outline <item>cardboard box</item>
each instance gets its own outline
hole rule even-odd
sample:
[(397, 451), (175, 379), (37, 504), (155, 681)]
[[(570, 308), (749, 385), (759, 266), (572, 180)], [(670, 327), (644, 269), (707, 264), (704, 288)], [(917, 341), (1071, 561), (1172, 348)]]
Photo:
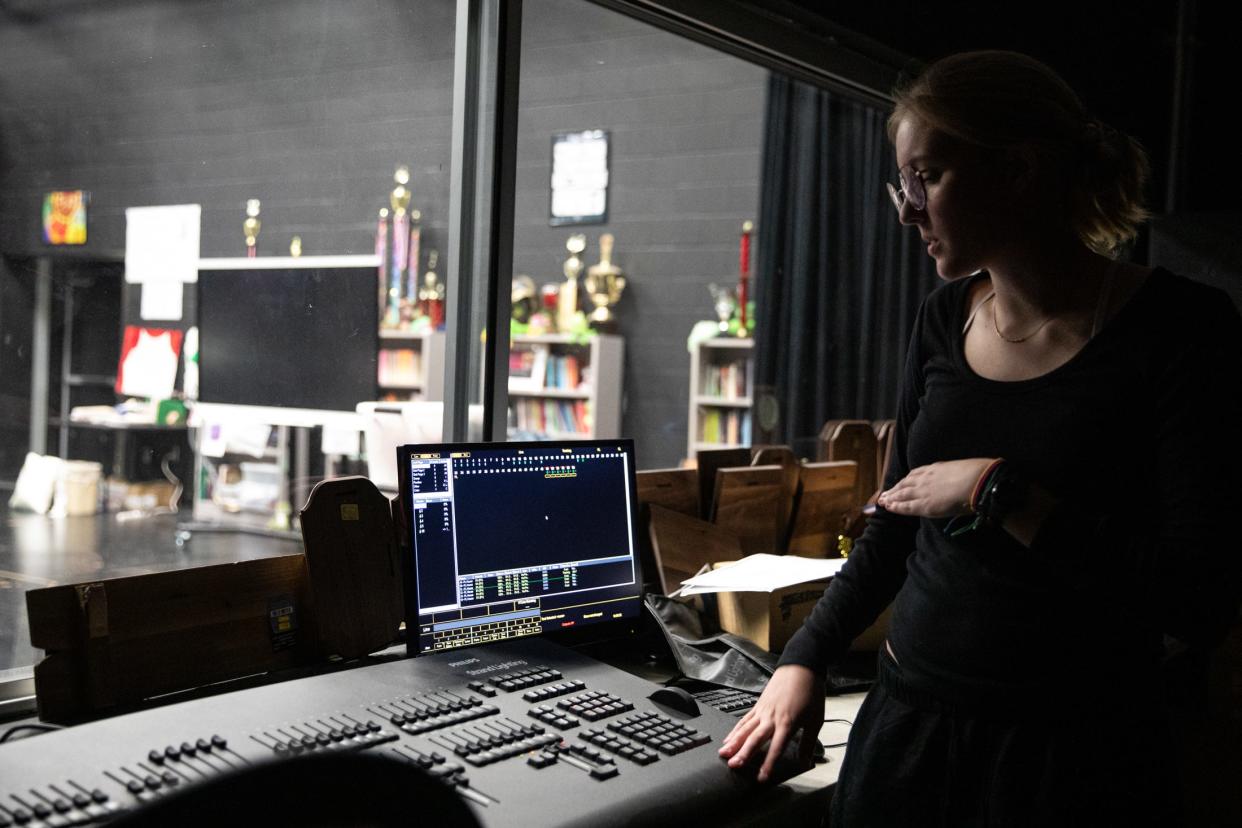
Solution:
[[(770, 592), (721, 592), (716, 594), (720, 626), (726, 631), (747, 638), (770, 652), (779, 653), (802, 624), (825, 590), (830, 579), (793, 585)], [(872, 651), (878, 650), (887, 635), (891, 610), (889, 606), (874, 623), (851, 644), (851, 650)]]
[(721, 629), (744, 637), (771, 652), (780, 652), (793, 634), (799, 629), (812, 608), (822, 595), (828, 581), (818, 581), (799, 584), (769, 592), (723, 592), (716, 594)]

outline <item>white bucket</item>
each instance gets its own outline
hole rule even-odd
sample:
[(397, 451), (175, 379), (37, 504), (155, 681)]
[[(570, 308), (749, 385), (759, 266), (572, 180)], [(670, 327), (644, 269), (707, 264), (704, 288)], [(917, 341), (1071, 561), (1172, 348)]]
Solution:
[(78, 516), (95, 514), (98, 510), (100, 498), (100, 485), (102, 477), (102, 465), (96, 462), (68, 460), (63, 462), (60, 472), (57, 478), (52, 512), (53, 516)]

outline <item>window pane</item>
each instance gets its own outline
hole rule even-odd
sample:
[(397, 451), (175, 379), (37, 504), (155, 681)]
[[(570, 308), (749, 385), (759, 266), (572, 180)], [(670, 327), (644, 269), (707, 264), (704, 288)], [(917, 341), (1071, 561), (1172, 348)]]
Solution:
[[(524, 7), (514, 252), (515, 332), (511, 369), (527, 376), (510, 378), (512, 437), (559, 436), (575, 433), (635, 437), (641, 468), (676, 467), (703, 442), (705, 428), (714, 442), (750, 443), (751, 348), (746, 337), (724, 337), (717, 348), (694, 348), (700, 370), (692, 392), (692, 331), (717, 333), (712, 287), (735, 294), (739, 284), (739, 247), (743, 223), (756, 219), (767, 70), (610, 11), (576, 0), (528, 0)], [(721, 405), (698, 406), (708, 387)]]
[[(394, 474), (386, 434), (369, 442), (327, 424), (367, 400), (440, 401), (443, 387), (443, 288), (447, 271), (455, 9), (454, 0), (423, 0), (417, 3), (217, 0), (190, 4), (140, 0), (121, 4), (15, 3), (0, 11), (0, 144), (4, 156), (0, 191), (0, 372), (3, 382), (0, 470), (6, 502), (29, 451), (98, 465), (36, 469), (22, 480), (27, 512), (8, 507), (0, 542), (0, 669), (31, 664), (38, 655), (29, 645), (23, 592), (48, 585), (299, 551), (300, 540), (195, 532), (178, 546), (178, 522), (194, 518), (288, 530), (312, 483), (329, 473)], [(192, 397), (196, 366), (201, 401), (231, 406), (270, 405), (277, 413), (210, 416), (201, 430), (138, 423), (155, 415), (145, 406), (122, 423), (104, 410), (128, 396)], [(141, 283), (125, 267), (129, 207), (199, 205), (192, 224), (155, 224), (144, 249), (161, 251)], [(172, 265), (184, 228), (197, 232), (203, 278), (185, 283)], [(125, 396), (114, 386), (123, 348), (145, 349), (154, 340), (153, 360), (123, 372)], [(67, 517), (44, 514), (59, 475)], [(438, 439), (440, 410), (411, 417), (408, 428), (433, 428)], [(128, 383), (157, 377), (160, 361), (178, 366), (151, 389)], [(176, 332), (166, 337), (138, 335), (138, 327)], [(78, 422), (91, 405), (102, 424)], [(291, 406), (313, 410), (297, 417), (280, 412)], [(196, 363), (189, 328), (200, 332)]]

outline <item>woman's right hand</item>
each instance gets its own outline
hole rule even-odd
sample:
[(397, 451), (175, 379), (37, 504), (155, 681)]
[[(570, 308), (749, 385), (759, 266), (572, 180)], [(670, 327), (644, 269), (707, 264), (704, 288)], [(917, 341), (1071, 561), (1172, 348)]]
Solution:
[(727, 760), (730, 768), (740, 768), (767, 744), (766, 753), (758, 774), (758, 781), (766, 781), (771, 776), (775, 763), (790, 738), (801, 728), (801, 735), (798, 754), (803, 766), (810, 766), (814, 747), (823, 721), (825, 692), (823, 682), (809, 668), (798, 665), (784, 665), (775, 671), (754, 707), (743, 717), (724, 740), (718, 754)]

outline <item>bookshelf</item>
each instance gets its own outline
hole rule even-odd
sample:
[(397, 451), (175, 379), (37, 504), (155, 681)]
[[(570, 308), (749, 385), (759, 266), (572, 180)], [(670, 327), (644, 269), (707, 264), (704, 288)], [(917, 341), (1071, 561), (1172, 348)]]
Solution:
[(693, 458), (698, 450), (749, 446), (751, 442), (754, 361), (753, 356), (754, 343), (752, 339), (717, 337), (698, 344), (691, 356), (687, 456)]
[(620, 436), (624, 345), (620, 336), (598, 334), (582, 341), (563, 334), (515, 335), (511, 343), (508, 391), (511, 429), (553, 439), (588, 439)]
[(379, 398), (388, 401), (402, 401), (413, 400), (436, 401), (443, 400), (445, 347), (445, 335), (442, 331), (415, 334), (398, 330), (380, 329), (380, 347), (377, 363)]

